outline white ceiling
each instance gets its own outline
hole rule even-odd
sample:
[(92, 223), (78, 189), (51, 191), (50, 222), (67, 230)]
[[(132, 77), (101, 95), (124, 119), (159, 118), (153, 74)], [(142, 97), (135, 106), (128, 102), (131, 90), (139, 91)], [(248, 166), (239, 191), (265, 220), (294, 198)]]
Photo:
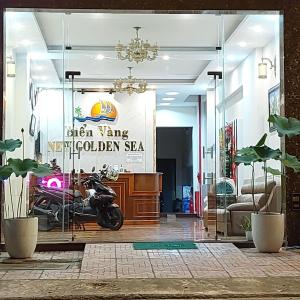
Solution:
[[(189, 95), (205, 94), (206, 88), (210, 80), (207, 75), (207, 70), (213, 70), (220, 69), (222, 51), (217, 51), (213, 49), (221, 45), (220, 34), (224, 23), (225, 49), (225, 71), (230, 71), (238, 65), (255, 47), (263, 47), (273, 38), (278, 26), (278, 18), (270, 16), (254, 15), (249, 16), (233, 15), (227, 15), (181, 14), (145, 14), (75, 13), (68, 15), (61, 13), (42, 12), (34, 14), (29, 12), (16, 13), (8, 12), (6, 16), (7, 44), (9, 51), (14, 53), (31, 52), (33, 64), (32, 71), (32, 76), (37, 84), (47, 86), (59, 86), (63, 77), (63, 70), (70, 70), (81, 71), (81, 77), (75, 85), (79, 87), (111, 87), (114, 79), (128, 76), (127, 66), (134, 66), (133, 75), (138, 78), (145, 79), (149, 82), (150, 87), (157, 89), (157, 103), (162, 103), (161, 98), (166, 97), (165, 93), (171, 91), (179, 92), (172, 104), (182, 106), (196, 105), (192, 102), (184, 102), (193, 98)], [(135, 34), (133, 26), (141, 26), (140, 37), (152, 44), (157, 42), (160, 48), (159, 57), (154, 61), (136, 64), (118, 60), (113, 49), (119, 40), (124, 44), (128, 43)], [(97, 54), (103, 54), (104, 60), (96, 60)], [(68, 45), (72, 46), (72, 50), (61, 51)], [(248, 44), (242, 48), (239, 43), (244, 41)], [(163, 55), (168, 55), (170, 60), (163, 60)]]

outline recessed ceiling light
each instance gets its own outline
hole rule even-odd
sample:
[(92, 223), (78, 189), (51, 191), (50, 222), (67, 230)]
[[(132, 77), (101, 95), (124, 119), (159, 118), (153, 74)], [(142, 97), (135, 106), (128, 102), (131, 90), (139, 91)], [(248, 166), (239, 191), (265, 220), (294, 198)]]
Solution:
[(161, 58), (164, 60), (169, 60), (170, 58), (170, 56), (166, 55), (165, 55)]
[(247, 43), (243, 41), (242, 41), (237, 44), (241, 47), (246, 47), (247, 45)]
[(48, 79), (48, 77), (46, 76), (41, 76), (40, 79), (44, 81)]
[(158, 105), (163, 106), (167, 106), (171, 104), (169, 103), (161, 103)]
[(251, 28), (254, 32), (259, 33), (263, 31), (263, 29), (261, 25), (254, 25), (256, 26), (252, 26)]
[(167, 101), (172, 101), (176, 99), (173, 97), (165, 97), (163, 98), (162, 99), (162, 100)]
[(103, 60), (105, 58), (104, 55), (100, 54), (99, 53), (96, 57), (97, 60)]
[(165, 94), (170, 96), (174, 96), (179, 94), (179, 92), (166, 92)]
[(28, 46), (32, 44), (32, 42), (30, 40), (26, 39), (24, 40), (23, 40), (19, 43), (22, 44), (24, 46)]

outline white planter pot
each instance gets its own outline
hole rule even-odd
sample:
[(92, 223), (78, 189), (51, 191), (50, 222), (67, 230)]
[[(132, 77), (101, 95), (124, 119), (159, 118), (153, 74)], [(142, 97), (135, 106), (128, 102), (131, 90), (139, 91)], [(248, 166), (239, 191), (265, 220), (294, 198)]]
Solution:
[(253, 231), (245, 231), (245, 233), (247, 241), (253, 241), (252, 232)]
[(251, 217), (253, 241), (255, 245), (259, 252), (267, 252), (271, 253), (274, 252), (278, 252), (282, 246), (284, 235), (284, 214), (274, 213), (252, 213)]
[(28, 218), (4, 219), (4, 232), (5, 246), (8, 253), (12, 258), (28, 258), (32, 257), (36, 247), (37, 242), (38, 228), (38, 217), (32, 217)]

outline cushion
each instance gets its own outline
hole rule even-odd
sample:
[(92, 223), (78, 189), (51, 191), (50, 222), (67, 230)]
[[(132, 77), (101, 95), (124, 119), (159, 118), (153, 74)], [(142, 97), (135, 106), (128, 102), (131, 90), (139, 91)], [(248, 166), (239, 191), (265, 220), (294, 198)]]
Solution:
[(246, 202), (242, 203), (235, 203), (228, 206), (227, 209), (229, 211), (254, 211), (253, 204), (252, 202)]
[[(255, 183), (254, 188), (254, 194), (258, 194), (265, 193), (265, 183), (263, 182), (259, 183)], [(242, 186), (241, 190), (241, 194), (252, 194), (252, 188), (251, 184), (246, 185)], [(274, 181), (271, 181), (267, 182), (267, 188), (266, 190), (267, 194), (270, 194), (273, 188), (276, 184), (276, 182)]]
[[(261, 194), (254, 194), (254, 200), (257, 207), (257, 209), (259, 209), (265, 206), (266, 202), (268, 198), (267, 196), (266, 198), (264, 193), (259, 193)], [(252, 194), (244, 194), (237, 197), (237, 203), (240, 204), (246, 203), (250, 203), (253, 209), (253, 207)]]

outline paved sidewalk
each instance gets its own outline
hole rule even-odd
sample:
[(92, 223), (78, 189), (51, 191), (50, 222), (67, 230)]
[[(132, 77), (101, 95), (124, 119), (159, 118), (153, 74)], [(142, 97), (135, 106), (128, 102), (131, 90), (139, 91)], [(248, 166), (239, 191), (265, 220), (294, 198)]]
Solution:
[(14, 265), (10, 268), (10, 264), (0, 264), (0, 280), (29, 279), (95, 279), (150, 278), (221, 278), (276, 277), (280, 276), (289, 277), (300, 276), (300, 253), (292, 251), (283, 251), (273, 254), (267, 254), (257, 253), (255, 249), (247, 249), (241, 250), (230, 243), (197, 243), (198, 249), (192, 250), (134, 250), (131, 243), (110, 243), (106, 244), (87, 244), (84, 252), (44, 252), (36, 253), (32, 262), (26, 260), (24, 264)]
[(21, 299), (50, 300), (88, 300), (101, 299), (106, 300), (161, 299), (239, 299), (247, 298), (258, 299), (275, 299), (279, 298), (291, 299), (300, 297), (300, 282), (299, 277), (266, 277), (262, 278), (243, 278), (177, 279), (120, 279), (98, 280), (14, 280), (0, 281), (0, 300), (6, 300)]
[(192, 250), (134, 250), (131, 243), (87, 244), (83, 252), (40, 252), (35, 254), (32, 260), (26, 260), (19, 262), (8, 259), (5, 253), (0, 254), (0, 299), (6, 300), (19, 299), (58, 299), (62, 300), (93, 299), (177, 299), (260, 299), (300, 299), (300, 253), (296, 251), (284, 251), (274, 254), (265, 254), (257, 253), (255, 249), (245, 249), (241, 250), (229, 243), (197, 243), (198, 249)]

